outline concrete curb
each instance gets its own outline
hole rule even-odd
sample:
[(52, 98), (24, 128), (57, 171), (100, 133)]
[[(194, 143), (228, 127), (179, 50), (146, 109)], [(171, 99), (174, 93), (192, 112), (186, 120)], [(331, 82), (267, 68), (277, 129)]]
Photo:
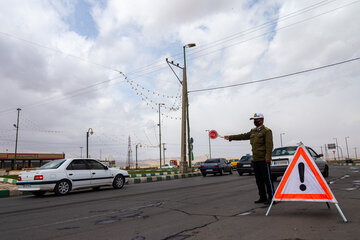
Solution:
[(130, 178), (143, 177), (161, 176), (172, 175), (179, 174), (176, 172), (163, 172), (159, 173), (155, 173), (139, 174), (130, 174)]
[(8, 183), (12, 184), (16, 184), (17, 180), (9, 178), (0, 178), (0, 182)]
[[(169, 175), (167, 174), (151, 174), (147, 175), (147, 173), (145, 177), (130, 177), (129, 180), (128, 184), (133, 184), (144, 183), (162, 181), (180, 179), (201, 176), (201, 173), (197, 172), (198, 173), (174, 174)], [(22, 192), (18, 190), (0, 190), (0, 198), (5, 197), (9, 197), (27, 195), (32, 194), (29, 192)], [(0, 180), (5, 179), (5, 181), (9, 180), (1, 177)], [(15, 182), (11, 184), (14, 184), (18, 181), (13, 179)], [(143, 175), (141, 174), (137, 174), (141, 176)], [(6, 182), (9, 183), (11, 182)]]
[(28, 195), (32, 193), (28, 192), (22, 192), (18, 190), (0, 190), (0, 198), (6, 197), (10, 197), (17, 196)]
[(341, 166), (360, 166), (360, 163), (337, 163), (334, 165)]
[(201, 176), (201, 173), (188, 173), (184, 174), (180, 174), (166, 175), (161, 175), (144, 177), (134, 178), (130, 178), (128, 184), (146, 183), (149, 182), (163, 181), (170, 180), (186, 178), (190, 177)]

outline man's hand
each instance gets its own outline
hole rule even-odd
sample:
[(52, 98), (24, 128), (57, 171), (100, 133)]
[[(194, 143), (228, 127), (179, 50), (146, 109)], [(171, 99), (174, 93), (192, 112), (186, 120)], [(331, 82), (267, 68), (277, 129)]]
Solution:
[(267, 158), (269, 159), (266, 159), (266, 163), (271, 163), (271, 159)]
[(224, 136), (225, 141), (226, 140), (229, 140), (229, 136)]

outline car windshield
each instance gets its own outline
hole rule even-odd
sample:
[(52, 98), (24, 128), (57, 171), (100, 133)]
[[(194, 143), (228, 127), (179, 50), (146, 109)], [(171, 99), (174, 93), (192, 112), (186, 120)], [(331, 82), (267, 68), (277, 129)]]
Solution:
[(247, 156), (242, 156), (240, 160), (240, 162), (248, 161), (252, 161), (252, 156), (250, 155), (245, 155)]
[(295, 146), (291, 146), (293, 147), (283, 147), (274, 149), (273, 153), (272, 151), (272, 156), (278, 156), (293, 155), (295, 154), (297, 147)]
[(67, 159), (60, 159), (58, 160), (54, 160), (45, 164), (38, 169), (56, 169), (62, 165), (66, 160)]
[(220, 159), (208, 159), (204, 162), (207, 163), (219, 163), (220, 161)]

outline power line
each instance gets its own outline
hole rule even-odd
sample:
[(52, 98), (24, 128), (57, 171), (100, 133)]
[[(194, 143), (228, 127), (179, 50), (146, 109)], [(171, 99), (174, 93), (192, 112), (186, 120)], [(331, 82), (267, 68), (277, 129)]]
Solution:
[(315, 71), (326, 68), (332, 67), (343, 64), (351, 62), (360, 60), (359, 56), (358, 58), (354, 58), (339, 62), (314, 68), (309, 69), (296, 72), (278, 76), (274, 77), (267, 78), (259, 80), (252, 81), (235, 84), (223, 86), (216, 87), (210, 88), (200, 89), (188, 91), (189, 93), (198, 92), (209, 91), (221, 89), (236, 87), (244, 85), (246, 85), (263, 82), (270, 81), (278, 79), (292, 76), (310, 72)]
[[(337, 10), (359, 2), (360, 1), (355, 1), (337, 8), (331, 10), (317, 15), (303, 20), (263, 34), (238, 42), (228, 45), (210, 52), (205, 53), (201, 55), (195, 55), (221, 43), (228, 42), (230, 38), (232, 40), (243, 36), (245, 33), (254, 32), (266, 26), (286, 19), (287, 18), (293, 17), (330, 3), (337, 0), (329, 1), (322, 1), (304, 8), (281, 17), (262, 24), (258, 26), (238, 33), (236, 33), (224, 38), (202, 46), (209, 46), (200, 50), (187, 54), (195, 56), (189, 58), (191, 59), (197, 58), (214, 53), (233, 46), (239, 44), (249, 41), (294, 25), (300, 23), (307, 21), (320, 16)], [(95, 90), (91, 88), (101, 86), (118, 78), (111, 79), (82, 88), (65, 94), (65, 96), (56, 97), (52, 97), (47, 99), (23, 106), (24, 107), (35, 107), (55, 101), (60, 100), (66, 99), (77, 96), (86, 94)], [(120, 73), (120, 71), (100, 64), (90, 62), (90, 61), (81, 58), (74, 55), (67, 54), (57, 49), (55, 49), (24, 39), (15, 36), (4, 32), (0, 32), (2, 35), (26, 42), (35, 46), (54, 51), (58, 52), (89, 63), (95, 65)], [(128, 79), (131, 80), (154, 73), (168, 67), (156, 66), (152, 69), (147, 67), (154, 65), (155, 64), (151, 64), (129, 73), (134, 75), (145, 71), (140, 69), (147, 68), (146, 72)], [(0, 111), (0, 114), (15, 111), (11, 108)], [(191, 92), (198, 91), (202, 91), (200, 90), (195, 90)], [(177, 54), (173, 56), (177, 56), (181, 54)]]
[[(257, 31), (265, 27), (270, 26), (274, 24), (292, 17), (294, 17), (306, 12), (313, 10), (317, 8), (332, 3), (338, 0), (333, 0), (331, 1), (325, 0), (306, 7), (302, 9), (295, 11), (278, 18), (273, 19), (269, 21), (248, 29), (235, 33), (223, 38), (219, 39), (207, 44), (201, 45), (199, 50), (195, 49), (187, 55), (190, 56), (206, 50), (215, 46), (243, 36), (247, 34), (252, 32)], [(135, 69), (131, 72), (128, 72), (128, 75), (130, 75), (146, 71), (152, 66), (157, 67), (164, 65), (162, 59), (150, 64), (146, 65), (146, 66)], [(176, 60), (182, 59), (182, 53), (178, 53), (169, 58)], [(177, 58), (177, 56), (181, 56)]]
[[(237, 45), (262, 37), (266, 36), (273, 33), (293, 26), (316, 18), (344, 8), (349, 6), (360, 2), (359, 0), (357, 0), (352, 2), (330, 10), (290, 24), (281, 27), (249, 38), (241, 41), (229, 43), (228, 45), (219, 48), (211, 51), (206, 52), (205, 50), (215, 47), (225, 42), (229, 42), (229, 38), (233, 38), (230, 40), (235, 40), (235, 39), (243, 37), (249, 34), (257, 31), (263, 28), (276, 20), (269, 21), (256, 27), (234, 34), (220, 40), (212, 42), (217, 43), (212, 46), (201, 49), (197, 51), (195, 50), (187, 55), (191, 60), (208, 55), (212, 54)], [(130, 78), (131, 80), (137, 78), (157, 72), (166, 68), (166, 66), (162, 67), (165, 63), (161, 64), (152, 64), (155, 66), (144, 70), (134, 71), (130, 73), (136, 75), (137, 73), (144, 72), (143, 74)], [(285, 20), (282, 18), (288, 18), (296, 16), (309, 11), (313, 10), (319, 6), (314, 6), (315, 4), (300, 10), (289, 14), (282, 17), (278, 19)], [(175, 58), (171, 57), (175, 60), (179, 60), (181, 58)], [(208, 46), (212, 44), (211, 43), (203, 46)], [(240, 35), (236, 37), (233, 35)], [(292, 14), (294, 16), (288, 16)], [(203, 54), (197, 54), (203, 52)], [(334, 0), (330, 2), (337, 1)], [(322, 4), (322, 6), (326, 4)], [(180, 54), (174, 55), (176, 56)], [(302, 12), (300, 11), (305, 10)]]

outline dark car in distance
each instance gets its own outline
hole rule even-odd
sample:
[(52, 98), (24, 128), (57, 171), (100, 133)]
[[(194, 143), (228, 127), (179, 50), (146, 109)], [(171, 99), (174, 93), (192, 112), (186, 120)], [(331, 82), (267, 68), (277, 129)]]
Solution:
[(237, 171), (240, 176), (244, 175), (242, 174), (245, 173), (249, 173), (249, 175), (253, 174), (254, 173), (254, 169), (253, 162), (252, 163), (253, 158), (252, 155), (247, 154), (247, 155), (241, 157), (241, 158), (237, 165)]
[(229, 172), (227, 173), (232, 174), (232, 165), (228, 163), (226, 159), (224, 158), (214, 158), (210, 159), (207, 159), (202, 165), (201, 163), (200, 170), (201, 172), (204, 177), (208, 174), (212, 174), (217, 175), (215, 174), (219, 173), (219, 175), (223, 175), (224, 172)]

